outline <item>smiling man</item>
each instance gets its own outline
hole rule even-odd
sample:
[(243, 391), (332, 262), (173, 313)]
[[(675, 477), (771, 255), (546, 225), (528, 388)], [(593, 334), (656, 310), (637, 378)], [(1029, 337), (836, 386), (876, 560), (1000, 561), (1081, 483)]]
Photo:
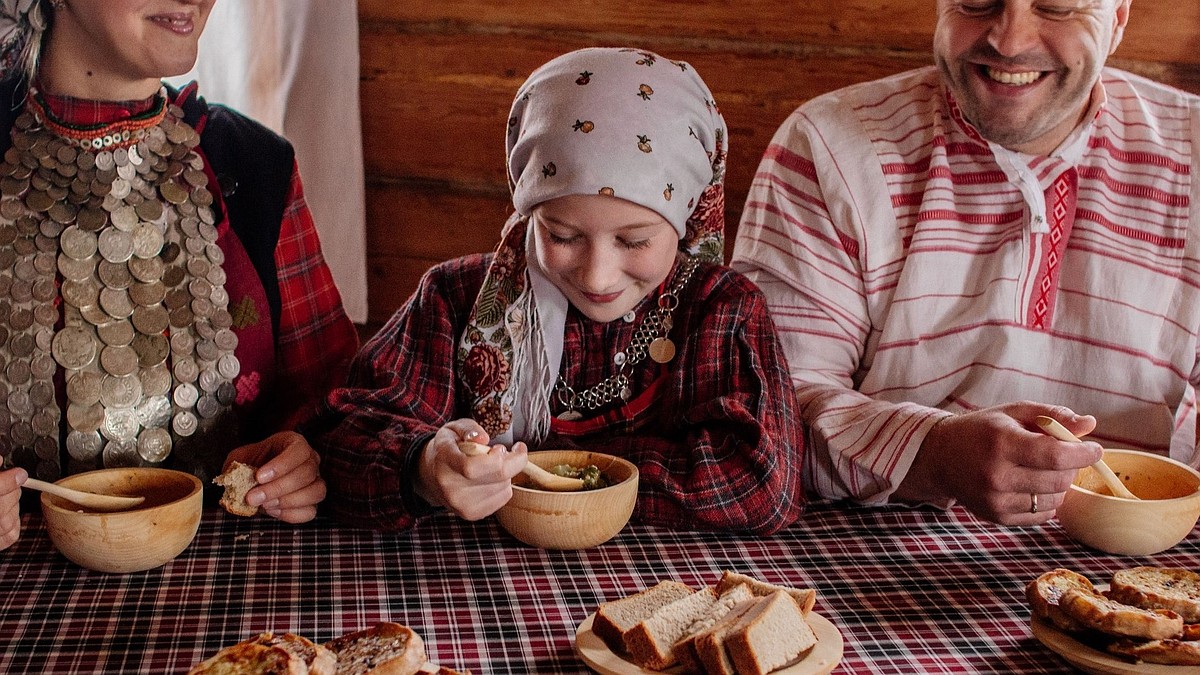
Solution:
[(1098, 443), (1063, 443), (1040, 433), (1034, 417), (1045, 414), (1105, 445), (1143, 449), (1196, 463), (1191, 387), (1200, 384), (1200, 249), (1192, 173), (1200, 113), (1197, 97), (1106, 66), (1129, 20), (1130, 0), (937, 0), (936, 65), (833, 92), (804, 104), (781, 127), (763, 157), (744, 211), (732, 264), (762, 287), (775, 314), (810, 437), (807, 485), (823, 496), (872, 503), (960, 503), (980, 517), (1010, 525), (1032, 525), (1051, 519), (1075, 473), (1101, 456)]

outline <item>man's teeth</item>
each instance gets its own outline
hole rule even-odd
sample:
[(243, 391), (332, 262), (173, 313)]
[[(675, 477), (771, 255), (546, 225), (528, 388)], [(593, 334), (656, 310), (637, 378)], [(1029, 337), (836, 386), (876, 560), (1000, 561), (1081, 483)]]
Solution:
[(1032, 83), (1041, 77), (1041, 73), (1037, 71), (1021, 72), (1017, 73), (997, 70), (992, 68), (987, 68), (986, 71), (988, 76), (992, 79), (1003, 84), (1014, 85), (1024, 85)]

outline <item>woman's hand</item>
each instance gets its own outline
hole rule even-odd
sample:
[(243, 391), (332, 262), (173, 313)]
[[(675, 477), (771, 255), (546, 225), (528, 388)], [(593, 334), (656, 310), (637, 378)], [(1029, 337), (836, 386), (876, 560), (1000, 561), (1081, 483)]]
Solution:
[(510, 451), (498, 446), (491, 449), (488, 453), (474, 456), (465, 455), (458, 447), (459, 441), (468, 441), (488, 445), (488, 435), (473, 419), (459, 419), (444, 425), (427, 444), (421, 456), (417, 492), (429, 503), (447, 508), (464, 519), (472, 521), (484, 518), (498, 510), (512, 497), (511, 480), (524, 466), (527, 455), (525, 443), (516, 443)]
[(21, 493), (21, 486), (28, 476), (27, 472), (20, 467), (0, 472), (0, 550), (7, 548), (18, 540), (20, 532), (20, 521), (19, 504)]
[(307, 522), (316, 516), (317, 506), (326, 496), (326, 486), (319, 473), (319, 456), (303, 436), (295, 432), (287, 431), (277, 433), (259, 442), (237, 448), (228, 455), (225, 464), (226, 468), (233, 460), (258, 467), (255, 477), (259, 485), (247, 492), (246, 501), (250, 506), (259, 506), (270, 516), (286, 522), (295, 523)]

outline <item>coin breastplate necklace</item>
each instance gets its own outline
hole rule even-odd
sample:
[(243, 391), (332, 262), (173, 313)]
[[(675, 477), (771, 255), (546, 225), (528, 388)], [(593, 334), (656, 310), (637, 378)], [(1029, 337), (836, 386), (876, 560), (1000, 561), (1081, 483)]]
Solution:
[[(215, 436), (231, 435), (229, 409), (237, 394), (232, 382), (240, 370), (230, 314), (215, 220), (203, 160), (195, 150), (200, 138), (161, 91), (156, 107), (139, 117), (96, 127), (74, 127), (51, 118), (36, 91), (30, 90), (26, 110), (15, 120), (11, 147), (0, 166), (0, 361), (5, 376), (1, 378), (0, 455), (45, 479), (62, 474), (60, 440), (65, 441), (71, 470), (161, 463), (173, 452), (187, 469)], [(62, 413), (55, 397), (55, 375), (61, 371), (65, 385), (67, 429), (61, 429)]]
[(668, 336), (673, 324), (672, 315), (679, 302), (679, 294), (689, 281), (699, 263), (695, 258), (690, 258), (681, 265), (671, 286), (659, 296), (656, 307), (645, 316), (635, 332), (628, 347), (614, 355), (614, 362), (618, 367), (617, 373), (582, 391), (577, 391), (567, 385), (560, 374), (555, 387), (555, 394), (566, 410), (558, 415), (559, 419), (566, 421), (580, 420), (583, 415), (581, 410), (592, 411), (618, 398), (627, 401), (631, 398), (630, 373), (648, 354), (655, 363), (664, 364), (674, 359), (675, 346)]

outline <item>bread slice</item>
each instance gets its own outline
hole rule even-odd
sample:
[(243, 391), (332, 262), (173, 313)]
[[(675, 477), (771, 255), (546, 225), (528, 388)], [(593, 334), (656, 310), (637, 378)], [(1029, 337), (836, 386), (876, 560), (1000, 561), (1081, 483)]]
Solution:
[(631, 596), (601, 604), (594, 617), (592, 629), (593, 633), (602, 639), (610, 649), (616, 653), (624, 653), (625, 649), (623, 637), (624, 633), (652, 614), (657, 609), (671, 602), (692, 594), (695, 590), (683, 583), (667, 580)]
[(1064, 613), (1084, 627), (1119, 637), (1129, 637), (1149, 640), (1174, 638), (1180, 635), (1184, 624), (1182, 618), (1174, 611), (1158, 609), (1144, 609), (1124, 604), (1095, 592), (1077, 588), (1069, 588), (1062, 595), (1059, 605)]
[(738, 584), (721, 594), (711, 606), (708, 612), (699, 618), (686, 629), (683, 637), (673, 646), (673, 652), (682, 673), (703, 672), (703, 666), (696, 651), (695, 644), (696, 637), (713, 626), (733, 608), (740, 603), (753, 599), (754, 595), (747, 584)]
[(805, 619), (803, 611), (792, 596), (784, 591), (777, 591), (771, 595), (758, 600), (753, 608), (743, 616), (724, 639), (724, 648), (733, 664), (738, 675), (765, 675), (797, 659), (817, 644), (817, 637)]
[(674, 646), (696, 620), (705, 615), (718, 598), (713, 588), (705, 588), (661, 606), (623, 634), (626, 651), (632, 660), (642, 667), (654, 670), (662, 670), (676, 663)]
[(255, 475), (257, 468), (234, 460), (225, 472), (215, 477), (213, 483), (226, 488), (219, 502), (230, 514), (241, 516), (253, 516), (259, 512), (259, 507), (247, 504), (245, 500), (246, 494), (253, 488), (258, 485)]
[(276, 635), (271, 632), (265, 632), (246, 642), (268, 646), (277, 646), (281, 647), (306, 663), (308, 675), (335, 675), (337, 658), (334, 653), (322, 646), (314, 643), (305, 637), (290, 633)]
[(1077, 589), (1091, 592), (1095, 589), (1089, 579), (1073, 571), (1062, 568), (1058, 568), (1044, 573), (1026, 585), (1025, 594), (1033, 615), (1049, 622), (1061, 630), (1075, 632), (1084, 630), (1084, 626), (1064, 613), (1060, 607), (1062, 595), (1069, 589)]
[(1147, 609), (1164, 609), (1173, 611), (1180, 615), (1185, 622), (1193, 623), (1200, 622), (1200, 575), (1187, 569), (1142, 566), (1121, 570), (1113, 575), (1107, 596), (1123, 603)]
[(777, 591), (784, 591), (793, 597), (805, 615), (809, 613), (815, 604), (816, 594), (815, 590), (806, 588), (793, 588), (767, 583), (750, 576), (725, 570), (716, 587), (718, 594), (724, 593), (728, 589), (740, 584), (744, 584), (748, 586), (755, 596), (766, 597)]
[(708, 675), (735, 675), (735, 668), (724, 648), (724, 641), (729, 632), (738, 626), (742, 618), (760, 602), (760, 598), (753, 598), (737, 604), (709, 628), (696, 634), (693, 640), (693, 645), (698, 659), (702, 665), (702, 671)]
[(259, 644), (252, 642), (244, 642), (222, 649), (212, 657), (191, 668), (186, 675), (307, 675), (308, 669), (303, 660), (281, 646)]
[(409, 627), (394, 622), (383, 622), (373, 627), (344, 635), (325, 643), (324, 647), (335, 653), (337, 660), (336, 675), (415, 675), (427, 660), (423, 643), (420, 637)]
[(1172, 665), (1200, 665), (1200, 642), (1171, 639), (1142, 641), (1123, 638), (1114, 641), (1107, 646), (1107, 650), (1112, 653), (1132, 658), (1138, 661), (1149, 663)]

